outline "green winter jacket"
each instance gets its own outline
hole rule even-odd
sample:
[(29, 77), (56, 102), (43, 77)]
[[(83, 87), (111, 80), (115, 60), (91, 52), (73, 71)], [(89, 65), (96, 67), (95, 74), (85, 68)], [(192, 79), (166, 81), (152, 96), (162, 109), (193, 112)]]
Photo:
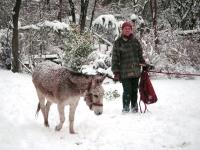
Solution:
[(121, 80), (122, 79), (134, 77), (140, 77), (141, 70), (139, 64), (141, 63), (145, 63), (145, 61), (143, 57), (143, 53), (141, 45), (138, 40), (134, 37), (132, 36), (131, 38), (126, 41), (121, 37), (118, 38), (114, 43), (112, 53), (112, 64), (111, 68), (114, 74), (117, 73), (121, 74), (120, 75)]

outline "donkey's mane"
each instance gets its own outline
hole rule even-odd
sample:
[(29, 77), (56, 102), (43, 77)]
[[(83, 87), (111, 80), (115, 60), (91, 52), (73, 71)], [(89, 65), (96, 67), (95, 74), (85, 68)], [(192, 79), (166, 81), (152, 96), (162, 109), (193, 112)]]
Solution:
[(96, 75), (90, 75), (79, 72), (74, 71), (68, 68), (65, 68), (65, 71), (68, 72), (68, 83), (72, 84), (72, 88), (76, 88), (80, 90), (86, 90), (90, 87), (92, 80), (95, 76)]

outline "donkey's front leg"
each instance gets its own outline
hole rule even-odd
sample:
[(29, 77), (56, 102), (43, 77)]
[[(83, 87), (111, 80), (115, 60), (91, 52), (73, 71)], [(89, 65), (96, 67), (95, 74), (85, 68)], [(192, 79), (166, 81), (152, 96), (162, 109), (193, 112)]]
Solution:
[(55, 128), (56, 131), (59, 131), (62, 127), (65, 120), (64, 109), (65, 105), (63, 104), (58, 104), (57, 106), (60, 118), (60, 122)]
[(44, 119), (45, 117), (45, 122), (44, 123), (46, 127), (49, 127), (48, 119), (50, 107), (52, 103), (48, 101), (47, 101), (45, 109), (45, 115)]
[(75, 134), (74, 127), (74, 117), (77, 105), (78, 105), (78, 101), (77, 99), (76, 103), (70, 105), (69, 119), (69, 131), (71, 134)]

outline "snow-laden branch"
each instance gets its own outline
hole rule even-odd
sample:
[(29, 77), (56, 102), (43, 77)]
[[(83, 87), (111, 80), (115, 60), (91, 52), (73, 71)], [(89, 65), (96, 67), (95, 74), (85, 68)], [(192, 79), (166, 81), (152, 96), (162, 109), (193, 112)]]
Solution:
[(175, 31), (176, 34), (184, 35), (191, 34), (200, 34), (200, 29), (196, 29), (194, 30), (189, 30), (179, 31)]
[(28, 30), (32, 29), (35, 30), (39, 30), (44, 27), (48, 27), (53, 29), (55, 31), (67, 29), (69, 30), (70, 26), (69, 28), (69, 25), (63, 22), (60, 22), (56, 20), (54, 21), (47, 21), (46, 19), (46, 21), (35, 24), (28, 25), (20, 27), (18, 28), (21, 30)]
[(191, 6), (190, 9), (187, 10), (183, 16), (182, 19), (183, 20), (187, 17), (191, 9)]
[(113, 46), (113, 44), (104, 38), (100, 36), (100, 35), (94, 32), (93, 33), (93, 34), (102, 40), (106, 43), (111, 46)]

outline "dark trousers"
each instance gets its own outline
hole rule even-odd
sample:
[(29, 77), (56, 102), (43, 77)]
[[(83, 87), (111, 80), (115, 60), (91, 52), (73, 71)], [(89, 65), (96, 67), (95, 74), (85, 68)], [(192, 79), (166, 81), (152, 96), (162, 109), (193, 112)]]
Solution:
[(129, 108), (131, 102), (131, 108), (135, 107), (137, 104), (137, 100), (138, 84), (139, 78), (129, 78), (127, 79), (122, 79), (123, 93), (123, 108)]

